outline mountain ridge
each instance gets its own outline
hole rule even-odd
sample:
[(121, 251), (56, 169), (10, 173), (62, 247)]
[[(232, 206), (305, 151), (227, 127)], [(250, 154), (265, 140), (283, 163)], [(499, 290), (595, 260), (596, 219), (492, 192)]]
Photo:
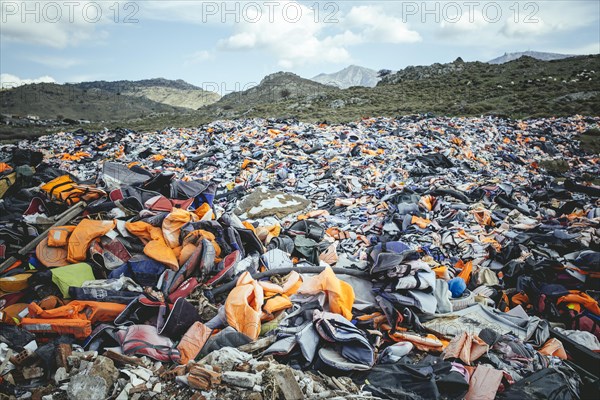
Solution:
[[(94, 88), (83, 90), (73, 86), (45, 84), (24, 86), (0, 92), (0, 103), (3, 113), (13, 112), (22, 116), (44, 112), (52, 118), (59, 114), (69, 118), (96, 121), (99, 128), (126, 125), (138, 129), (160, 129), (170, 126), (190, 127), (221, 119), (250, 118), (293, 118), (310, 122), (345, 122), (372, 116), (394, 116), (424, 113), (453, 116), (498, 115), (514, 118), (530, 118), (573, 115), (598, 115), (600, 108), (600, 73), (598, 66), (600, 55), (590, 55), (547, 61), (542, 61), (526, 56), (501, 64), (492, 64), (481, 62), (465, 62), (460, 58), (445, 64), (436, 63), (428, 66), (411, 66), (387, 75), (374, 87), (353, 86), (347, 89), (340, 89), (309, 80), (288, 72), (280, 72), (265, 76), (258, 85), (242, 92), (231, 93), (197, 110), (170, 106), (147, 99)], [(33, 105), (29, 98), (31, 88), (39, 96), (47, 96)], [(0, 131), (15, 135), (14, 125), (0, 125)], [(65, 92), (51, 96), (46, 93), (60, 90)], [(22, 135), (32, 134), (24, 129)], [(42, 126), (51, 126), (51, 121)]]

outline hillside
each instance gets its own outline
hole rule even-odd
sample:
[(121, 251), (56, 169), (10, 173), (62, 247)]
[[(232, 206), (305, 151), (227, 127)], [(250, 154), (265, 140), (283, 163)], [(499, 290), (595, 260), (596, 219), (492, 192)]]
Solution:
[(374, 88), (354, 87), (342, 90), (324, 90), (320, 93), (303, 94), (285, 99), (280, 97), (270, 102), (256, 101), (246, 93), (236, 96), (247, 101), (228, 102), (226, 111), (222, 106), (229, 100), (227, 95), (217, 103), (199, 110), (198, 121), (219, 118), (252, 117), (293, 117), (313, 121), (323, 120), (339, 122), (358, 119), (364, 116), (384, 115), (389, 116), (429, 112), (448, 115), (474, 115), (491, 114), (522, 118), (537, 116), (560, 116), (577, 114), (598, 115), (600, 108), (600, 56), (583, 56), (551, 61), (541, 61), (528, 57), (497, 65), (478, 62), (463, 62), (460, 58), (452, 63), (418, 67), (409, 67), (384, 77)]
[(123, 94), (128, 96), (145, 98), (162, 104), (196, 110), (203, 106), (211, 104), (219, 100), (221, 96), (217, 93), (201, 90), (185, 90), (163, 87), (151, 87), (147, 88), (142, 88), (130, 91), (128, 90), (122, 93)]
[(176, 80), (170, 80), (162, 78), (157, 78), (153, 79), (149, 79), (133, 81), (124, 80), (114, 81), (93, 81), (70, 84), (83, 89), (97, 88), (112, 92), (117, 92), (127, 90), (132, 90), (140, 88), (163, 87), (184, 90), (202, 90), (201, 88), (186, 82), (180, 79)]
[(80, 119), (96, 121), (118, 121), (149, 116), (154, 113), (179, 113), (194, 110), (217, 101), (221, 97), (216, 93), (207, 91), (181, 80), (176, 81), (159, 78), (139, 81), (99, 81), (68, 84), (38, 83), (0, 91), (0, 104), (3, 114), (24, 116), (30, 114), (38, 116), (42, 119)]
[(182, 80), (169, 80), (162, 78), (134, 81), (117, 81), (111, 82), (103, 81), (85, 82), (72, 85), (81, 89), (101, 89), (116, 94), (145, 98), (160, 103), (176, 107), (186, 108), (195, 110), (203, 106), (216, 102), (221, 97), (217, 93), (206, 91), (201, 88), (188, 83)]
[(314, 99), (325, 94), (339, 91), (339, 89), (303, 78), (295, 74), (287, 72), (278, 72), (264, 77), (259, 84), (245, 91), (231, 93), (224, 96), (217, 102), (200, 110), (201, 114), (214, 113), (220, 116), (228, 113), (247, 112), (249, 108), (262, 106), (263, 107), (276, 107), (278, 103), (283, 103), (300, 99)]
[(344, 89), (355, 86), (375, 87), (379, 79), (377, 76), (377, 71), (368, 68), (352, 65), (334, 73), (322, 73), (310, 79), (323, 84), (324, 84), (333, 86)]
[[(37, 113), (53, 117), (58, 113), (94, 120), (105, 120), (106, 110), (115, 114), (110, 122), (91, 124), (90, 129), (121, 126), (151, 130), (174, 126), (191, 127), (219, 119), (248, 118), (295, 118), (310, 122), (322, 121), (343, 122), (374, 116), (394, 116), (421, 113), (455, 116), (497, 115), (518, 118), (564, 116), (577, 114), (597, 116), (600, 111), (600, 55), (582, 56), (544, 62), (527, 56), (502, 64), (455, 61), (451, 63), (409, 67), (386, 76), (373, 88), (356, 86), (346, 89), (340, 89), (305, 79), (290, 73), (277, 73), (265, 77), (260, 84), (246, 91), (228, 94), (215, 103), (193, 110), (168, 106), (141, 97), (125, 96), (109, 93), (108, 99), (84, 102), (78, 89), (52, 100), (32, 102), (32, 107), (23, 107), (28, 96), (22, 86), (22, 92), (6, 91), (1, 94), (2, 113), (6, 113), (4, 104), (9, 103), (19, 92), (20, 113)], [(18, 128), (0, 125), (0, 134), (4, 137), (22, 137), (46, 132), (48, 128)], [(62, 86), (42, 84), (40, 88), (54, 88)], [(94, 93), (87, 93), (86, 101)]]
[(174, 113), (183, 111), (183, 108), (160, 103), (144, 97), (135, 97), (123, 95), (119, 93), (96, 88), (84, 89), (80, 88), (75, 85), (65, 85), (45, 83), (26, 85), (0, 92), (0, 104), (3, 114), (23, 115), (32, 114), (38, 116), (42, 119), (61, 119), (66, 118), (75, 120), (82, 119), (96, 121), (116, 121), (144, 116), (154, 113)]

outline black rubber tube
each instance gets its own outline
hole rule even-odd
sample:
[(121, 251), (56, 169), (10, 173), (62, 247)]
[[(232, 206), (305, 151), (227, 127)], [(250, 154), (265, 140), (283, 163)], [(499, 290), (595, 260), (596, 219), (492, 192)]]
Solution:
[[(325, 267), (312, 266), (310, 267), (295, 267), (274, 269), (252, 275), (253, 278), (257, 280), (275, 275), (285, 275), (293, 271), (301, 273), (320, 273), (324, 271)], [(370, 275), (367, 272), (353, 269), (341, 268), (331, 268), (335, 274), (344, 274), (362, 278), (366, 278)], [(211, 293), (215, 296), (221, 294), (234, 288), (237, 282), (235, 279), (234, 281), (224, 284), (211, 290)]]

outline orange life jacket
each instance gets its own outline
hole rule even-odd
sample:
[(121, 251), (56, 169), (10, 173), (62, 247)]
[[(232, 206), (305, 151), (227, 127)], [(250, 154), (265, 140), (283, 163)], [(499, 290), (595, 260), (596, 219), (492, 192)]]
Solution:
[(64, 306), (48, 310), (42, 309), (38, 304), (34, 303), (29, 304), (29, 316), (21, 320), (21, 326), (29, 331), (33, 333), (44, 333), (67, 334), (73, 335), (77, 339), (83, 339), (90, 335), (92, 331), (92, 324), (99, 322), (111, 322), (125, 309), (126, 305), (114, 303), (105, 302), (83, 301), (75, 300)]

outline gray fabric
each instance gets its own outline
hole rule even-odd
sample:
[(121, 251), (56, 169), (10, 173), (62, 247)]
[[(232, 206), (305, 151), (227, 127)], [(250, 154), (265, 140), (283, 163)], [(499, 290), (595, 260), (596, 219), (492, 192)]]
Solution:
[(279, 340), (274, 343), (268, 348), (264, 351), (264, 355), (274, 354), (278, 355), (289, 354), (295, 346), (297, 342), (295, 336), (290, 336)]
[(474, 306), (433, 319), (422, 324), (427, 328), (451, 337), (458, 335), (465, 331), (474, 334), (478, 334), (481, 329), (488, 328), (495, 330), (502, 334), (512, 333), (521, 340), (527, 340), (528, 336), (527, 328), (517, 324), (504, 317), (505, 314), (498, 311), (497, 313), (492, 309), (480, 304), (475, 304)]
[(592, 334), (591, 332), (575, 330), (568, 330), (557, 327), (553, 329), (561, 333), (577, 343), (582, 345), (592, 351), (600, 351), (600, 343), (597, 337)]
[(313, 324), (307, 324), (302, 330), (295, 335), (295, 339), (297, 343), (298, 343), (303, 355), (308, 362), (312, 363), (313, 359), (316, 354), (320, 339), (320, 338)]
[(267, 269), (290, 268), (294, 266), (292, 261), (287, 253), (282, 250), (278, 249), (272, 249), (265, 253), (261, 257), (263, 262), (267, 268)]
[(104, 162), (102, 173), (102, 178), (105, 183), (108, 190), (118, 189), (123, 185), (133, 185), (143, 183), (150, 178), (146, 175), (137, 173), (131, 170), (124, 164), (112, 162)]
[(348, 275), (341, 274), (336, 276), (341, 280), (351, 285), (354, 291), (355, 297), (353, 308), (363, 311), (371, 307), (377, 307), (377, 303), (375, 297), (372, 292), (372, 282), (361, 278)]
[(451, 313), (453, 311), (452, 304), (449, 300), (451, 296), (448, 286), (447, 282), (441, 279), (436, 279), (434, 294), (437, 301), (436, 313), (443, 314)]
[(473, 280), (477, 286), (482, 285), (494, 286), (499, 284), (498, 278), (494, 272), (489, 268), (485, 267), (480, 267), (473, 275)]
[(337, 369), (345, 371), (354, 370), (360, 370), (364, 371), (369, 370), (371, 366), (358, 363), (354, 363), (350, 361), (345, 358), (340, 354), (333, 349), (329, 348), (321, 348), (318, 353), (322, 361), (326, 364)]
[(411, 352), (414, 346), (411, 342), (400, 342), (395, 344), (384, 349), (379, 358), (379, 364), (393, 364), (399, 361), (403, 357)]
[(433, 293), (427, 293), (417, 290), (412, 290), (408, 292), (408, 296), (414, 298), (418, 303), (418, 307), (421, 312), (428, 314), (434, 314), (436, 310), (437, 306), (437, 302), (436, 298)]

